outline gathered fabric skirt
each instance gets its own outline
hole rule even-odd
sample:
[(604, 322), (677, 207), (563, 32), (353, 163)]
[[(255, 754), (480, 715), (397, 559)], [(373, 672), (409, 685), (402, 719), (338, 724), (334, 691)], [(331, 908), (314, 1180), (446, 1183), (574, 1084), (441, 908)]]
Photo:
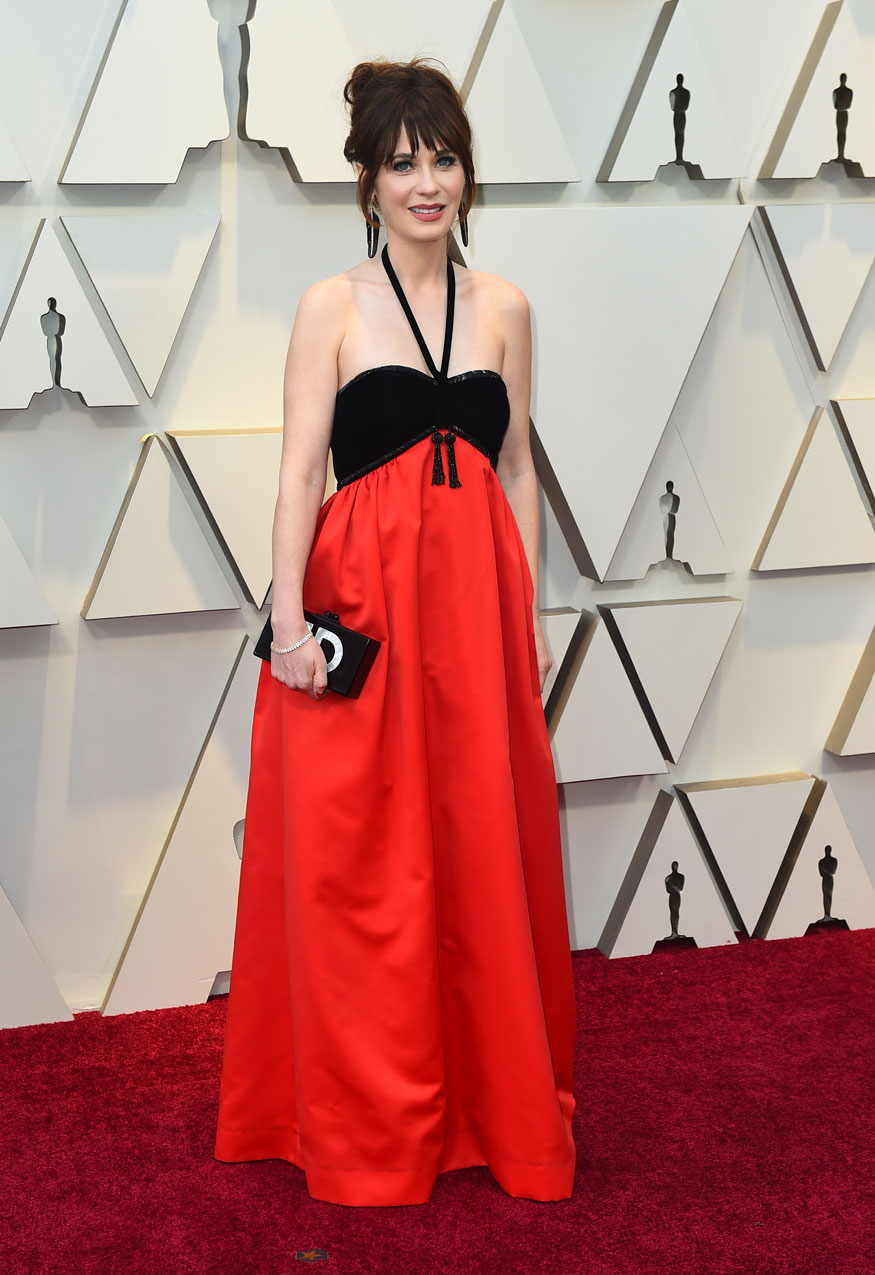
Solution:
[(358, 699), (327, 693), (320, 702), (278, 683), (263, 665), (254, 711), (249, 788), (215, 1154), (222, 1162), (282, 1158), (303, 1169), (311, 1197), (350, 1206), (426, 1203), (440, 1172), (483, 1164), (509, 1195), (551, 1201), (571, 1195), (575, 1165), (572, 1070), (576, 1024), (555, 775), (539, 689), (532, 616), (533, 585), (519, 530), (500, 482), (485, 455), (460, 439), (456, 444), (463, 486), (431, 485), (431, 442), (426, 438), (333, 494), (320, 509), (304, 582), (304, 606), (379, 639), (382, 644)]

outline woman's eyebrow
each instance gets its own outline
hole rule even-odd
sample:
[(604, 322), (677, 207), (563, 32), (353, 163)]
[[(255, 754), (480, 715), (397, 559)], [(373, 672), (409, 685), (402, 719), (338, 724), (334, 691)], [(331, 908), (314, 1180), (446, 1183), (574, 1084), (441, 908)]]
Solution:
[[(415, 158), (415, 154), (408, 152), (397, 152), (392, 155), (391, 159), (407, 159), (411, 160)], [(442, 147), (437, 149), (434, 153), (437, 156), (456, 153), (451, 148), (447, 147)]]

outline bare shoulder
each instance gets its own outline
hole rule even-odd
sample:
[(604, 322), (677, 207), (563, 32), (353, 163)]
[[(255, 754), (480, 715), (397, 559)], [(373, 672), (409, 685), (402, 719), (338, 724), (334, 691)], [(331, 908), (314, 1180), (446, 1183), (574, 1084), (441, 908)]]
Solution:
[(469, 269), (472, 291), (494, 312), (500, 313), (510, 320), (520, 321), (525, 320), (529, 312), (529, 304), (525, 293), (515, 284), (497, 275)]
[(342, 273), (314, 282), (305, 288), (300, 297), (298, 305), (298, 315), (319, 323), (336, 321), (344, 315), (350, 303), (351, 286), (348, 277)]

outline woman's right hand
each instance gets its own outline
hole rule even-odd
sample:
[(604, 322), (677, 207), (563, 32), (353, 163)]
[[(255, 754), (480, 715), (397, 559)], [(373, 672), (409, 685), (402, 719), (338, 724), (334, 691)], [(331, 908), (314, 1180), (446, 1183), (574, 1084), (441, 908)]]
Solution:
[[(327, 689), (327, 663), (320, 643), (314, 638), (310, 638), (294, 651), (284, 654), (271, 651), (271, 673), (278, 681), (294, 690), (301, 691), (314, 699), (322, 699)], [(277, 646), (288, 645), (296, 639), (280, 642), (275, 636), (274, 641)]]

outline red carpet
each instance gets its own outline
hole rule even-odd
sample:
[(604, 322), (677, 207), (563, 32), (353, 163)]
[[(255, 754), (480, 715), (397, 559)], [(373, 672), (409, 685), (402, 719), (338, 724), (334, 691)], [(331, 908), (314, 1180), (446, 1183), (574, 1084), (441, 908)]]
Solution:
[[(574, 957), (580, 1019), (576, 1073), (578, 1170), (574, 1196), (565, 1202), (539, 1203), (507, 1197), (483, 1167), (440, 1175), (429, 1205), (361, 1210), (311, 1200), (301, 1171), (283, 1162), (223, 1166), (211, 1158), (225, 1003), (111, 1018), (82, 1014), (75, 1022), (0, 1032), (4, 1101), (0, 1110), (0, 1271), (4, 1275), (177, 1275), (279, 1275), (312, 1267), (341, 1272), (483, 1272), (545, 1272), (558, 1275), (874, 1275), (875, 1259), (875, 929), (610, 962), (591, 952)], [(315, 1247), (328, 1257), (311, 1263), (295, 1255)]]

